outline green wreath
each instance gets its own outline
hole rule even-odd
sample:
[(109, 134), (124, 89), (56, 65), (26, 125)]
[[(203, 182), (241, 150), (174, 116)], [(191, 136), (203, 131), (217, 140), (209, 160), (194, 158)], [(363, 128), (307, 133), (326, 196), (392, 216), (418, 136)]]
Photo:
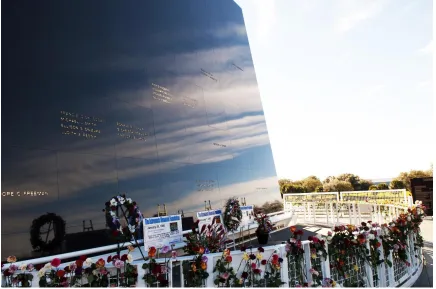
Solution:
[(242, 218), (242, 212), (240, 208), (239, 202), (236, 198), (231, 198), (227, 200), (224, 210), (224, 224), (225, 226), (228, 230), (233, 232), (237, 230), (241, 222)]
[[(65, 237), (66, 231), (65, 229), (66, 225), (65, 221), (59, 216), (53, 213), (47, 213), (34, 220), (30, 229), (30, 241), (33, 248), (37, 251), (51, 251), (59, 247), (62, 243)], [(42, 239), (40, 235), (41, 231), (41, 227), (51, 222), (53, 225), (54, 235), (55, 235), (53, 239), (47, 242)]]

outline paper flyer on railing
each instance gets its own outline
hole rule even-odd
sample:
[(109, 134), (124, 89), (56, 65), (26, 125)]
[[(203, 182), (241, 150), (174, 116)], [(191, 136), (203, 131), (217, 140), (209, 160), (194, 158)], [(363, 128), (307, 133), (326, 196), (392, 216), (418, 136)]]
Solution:
[(166, 245), (171, 246), (172, 244), (181, 243), (183, 242), (182, 237), (182, 228), (181, 215), (174, 215), (170, 216), (166, 216), (149, 218), (145, 218), (143, 222), (144, 240), (144, 247), (147, 252), (148, 248), (153, 246), (157, 248), (161, 248)]
[[(201, 230), (202, 226), (205, 224), (206, 226), (212, 224), (212, 222), (215, 218), (215, 224), (219, 224), (219, 223), (223, 224), (222, 211), (220, 210), (211, 210), (207, 211), (197, 212), (197, 218), (199, 221), (198, 225), (198, 229)], [(223, 225), (223, 227), (225, 231), (225, 227)]]
[(249, 224), (254, 222), (254, 214), (253, 209), (254, 211), (254, 206), (252, 205), (247, 205), (245, 206), (241, 206), (240, 208), (242, 212), (241, 226), (246, 226)]

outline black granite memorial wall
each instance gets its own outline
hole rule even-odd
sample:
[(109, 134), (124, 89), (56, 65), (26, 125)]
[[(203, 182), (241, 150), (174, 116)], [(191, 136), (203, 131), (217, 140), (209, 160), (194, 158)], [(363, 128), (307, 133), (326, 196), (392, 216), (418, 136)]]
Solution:
[[(124, 192), (138, 203), (145, 216), (157, 214), (157, 204), (165, 204), (169, 214), (182, 210), (187, 214), (204, 208), (204, 201), (209, 200), (214, 208), (221, 208), (225, 199), (232, 196), (245, 197), (248, 204), (260, 204), (280, 198), (275, 168), (241, 8), (232, 0), (214, 0), (84, 1), (56, 1), (2, 0), (2, 84), (1, 99), (2, 125), (1, 184), (2, 188), (1, 223), (2, 256), (16, 255), (22, 258), (37, 257), (41, 253), (32, 253), (29, 230), (33, 220), (48, 212), (59, 214), (66, 222), (67, 234), (78, 234), (92, 222), (92, 231), (105, 229), (104, 204), (111, 196)], [(64, 246), (63, 252), (72, 250)]]

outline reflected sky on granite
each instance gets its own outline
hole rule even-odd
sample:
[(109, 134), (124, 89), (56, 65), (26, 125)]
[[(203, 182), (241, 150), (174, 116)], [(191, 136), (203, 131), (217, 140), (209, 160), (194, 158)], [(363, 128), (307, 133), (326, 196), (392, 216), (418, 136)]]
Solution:
[(93, 220), (95, 230), (104, 228), (103, 203), (118, 192), (124, 192), (139, 203), (144, 215), (150, 216), (156, 213), (157, 205), (165, 203), (171, 214), (182, 208), (186, 212), (202, 210), (205, 200), (210, 200), (214, 208), (222, 207), (223, 200), (231, 196), (246, 197), (248, 203), (258, 204), (280, 198), (275, 169), (262, 107), (241, 10), (234, 2), (229, 0), (211, 1), (155, 1), (138, 2), (86, 1), (61, 2), (3, 1), (3, 38), (4, 44), (2, 70), (2, 191), (45, 191), (50, 195), (42, 197), (2, 197), (2, 253), (28, 256), (31, 248), (26, 234), (33, 219), (47, 212), (55, 212), (67, 221), (67, 234), (82, 231), (82, 220)]

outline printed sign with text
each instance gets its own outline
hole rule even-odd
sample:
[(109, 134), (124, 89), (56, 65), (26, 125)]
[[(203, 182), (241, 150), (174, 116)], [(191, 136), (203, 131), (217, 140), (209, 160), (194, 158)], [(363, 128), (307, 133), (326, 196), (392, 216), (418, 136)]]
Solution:
[(215, 218), (215, 224), (223, 224), (222, 215), (222, 211), (220, 210), (210, 210), (212, 211), (207, 211), (197, 212), (197, 217), (199, 221), (198, 225), (198, 229), (201, 231), (202, 226), (205, 224), (206, 226), (212, 224), (212, 223)]
[(146, 251), (148, 251), (148, 248), (153, 246), (157, 248), (161, 248), (166, 245), (170, 246), (174, 244), (183, 242), (182, 237), (183, 232), (182, 229), (181, 215), (174, 215), (172, 216), (166, 216), (150, 218), (145, 218), (143, 222), (144, 234), (144, 246)]

